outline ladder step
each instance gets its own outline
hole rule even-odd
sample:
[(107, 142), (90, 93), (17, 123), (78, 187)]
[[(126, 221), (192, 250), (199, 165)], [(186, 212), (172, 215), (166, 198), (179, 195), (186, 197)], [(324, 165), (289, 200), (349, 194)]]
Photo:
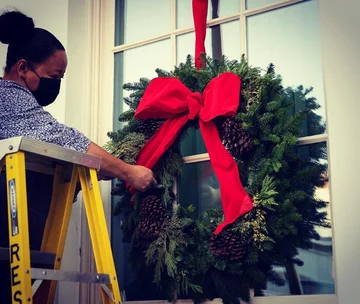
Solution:
[(86, 273), (82, 272), (68, 271), (55, 270), (49, 269), (31, 268), (32, 279), (47, 280), (59, 281), (78, 282), (90, 283), (101, 284), (110, 284), (110, 278), (108, 274)]
[[(51, 253), (36, 251), (30, 251), (31, 263), (34, 264), (38, 264), (50, 266), (53, 266), (55, 261), (55, 254)], [(0, 247), (0, 260), (7, 261), (9, 261), (9, 248), (4, 247)]]

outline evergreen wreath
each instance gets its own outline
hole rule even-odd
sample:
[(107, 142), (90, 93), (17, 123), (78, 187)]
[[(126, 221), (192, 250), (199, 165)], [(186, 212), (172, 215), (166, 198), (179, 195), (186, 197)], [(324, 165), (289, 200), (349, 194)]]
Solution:
[[(190, 132), (198, 127), (198, 121), (189, 121), (174, 144), (163, 156), (153, 169), (156, 179), (161, 186), (143, 193), (137, 192), (133, 197), (120, 180), (111, 192), (119, 198), (113, 209), (114, 215), (122, 215), (124, 219), (122, 224), (123, 240), (131, 245), (128, 258), (138, 275), (133, 287), (137, 291), (140, 285), (144, 300), (155, 299), (166, 299), (170, 302), (180, 298), (192, 298), (196, 303), (206, 299), (222, 298), (224, 304), (237, 303), (249, 300), (249, 289), (255, 289), (255, 295), (261, 295), (269, 280), (278, 285), (284, 285), (283, 279), (273, 270), (273, 266), (285, 266), (290, 263), (301, 265), (302, 261), (297, 258), (298, 248), (310, 248), (313, 240), (319, 238), (315, 226), (329, 227), (326, 213), (322, 210), (328, 204), (314, 196), (316, 187), (322, 187), (326, 180), (327, 166), (320, 161), (326, 157), (326, 147), (320, 144), (309, 147), (310, 156), (303, 160), (297, 152), (296, 144), (305, 123), (308, 134), (322, 134), (326, 129), (319, 116), (313, 112), (320, 107), (314, 98), (308, 96), (312, 89), (296, 88), (284, 88), (280, 77), (276, 75), (272, 63), (265, 71), (249, 66), (244, 56), (240, 61), (230, 61), (224, 57), (220, 60), (205, 58), (207, 65), (199, 70), (195, 68), (192, 57), (188, 56), (187, 60), (172, 71), (156, 70), (159, 77), (174, 77), (180, 79), (192, 92), (201, 92), (211, 80), (224, 72), (229, 71), (240, 76), (242, 83), (241, 87), (240, 106), (235, 117), (218, 119), (217, 123), (223, 144), (236, 160), (240, 171), (242, 183), (254, 202), (254, 209), (217, 235), (212, 234), (218, 224), (223, 221), (223, 210), (214, 208), (195, 216), (195, 207), (191, 205), (186, 207), (179, 205), (173, 186), (183, 167), (183, 159), (179, 147), (181, 140)], [(131, 91), (130, 96), (123, 99), (130, 109), (120, 115), (119, 120), (126, 124), (119, 130), (108, 134), (111, 139), (105, 148), (116, 157), (135, 165), (138, 153), (147, 141), (158, 129), (165, 120), (137, 120), (133, 116), (150, 81), (142, 77), (138, 83), (125, 84), (123, 89)], [(301, 103), (304, 110), (294, 113), (294, 99)], [(127, 295), (131, 297), (131, 286), (127, 287)]]

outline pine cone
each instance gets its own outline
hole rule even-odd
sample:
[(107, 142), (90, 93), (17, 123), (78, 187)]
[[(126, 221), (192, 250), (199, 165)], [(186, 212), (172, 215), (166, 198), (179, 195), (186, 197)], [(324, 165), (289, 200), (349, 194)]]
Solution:
[(252, 139), (246, 131), (242, 127), (242, 123), (234, 117), (229, 117), (224, 119), (220, 126), (220, 134), (222, 142), (224, 146), (234, 158), (240, 159), (245, 156), (252, 152), (254, 147)]
[(140, 222), (138, 228), (140, 232), (142, 237), (146, 239), (152, 239), (156, 238), (159, 234), (165, 219), (165, 208), (162, 202), (158, 197), (154, 196), (148, 196), (142, 200), (140, 207)]
[(142, 200), (140, 207), (140, 217), (144, 219), (145, 218), (151, 221), (164, 221), (165, 215), (165, 208), (161, 200), (156, 196), (151, 196), (147, 197)]
[(246, 247), (247, 243), (243, 240), (233, 231), (229, 229), (225, 228), (224, 230), (217, 235), (212, 235), (209, 242), (210, 251), (211, 251), (213, 255), (224, 258), (227, 258), (231, 260), (236, 260), (236, 261), (244, 259), (246, 254)]
[(162, 227), (163, 222), (157, 221), (153, 222), (147, 219), (144, 219), (139, 222), (138, 227), (141, 237), (147, 240), (152, 240), (156, 238), (159, 234)]
[(160, 119), (149, 119), (145, 120), (139, 120), (138, 123), (138, 131), (144, 135), (146, 139), (148, 139), (152, 137), (160, 127), (163, 124), (164, 120)]

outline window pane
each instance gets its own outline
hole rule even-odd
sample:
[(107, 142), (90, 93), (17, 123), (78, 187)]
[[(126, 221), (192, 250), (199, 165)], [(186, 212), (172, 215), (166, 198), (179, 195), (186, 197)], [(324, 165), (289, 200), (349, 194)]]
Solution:
[(267, 5), (275, 3), (280, 1), (282, 0), (246, 0), (246, 9), (251, 9)]
[[(297, 257), (305, 264), (302, 266), (298, 266), (291, 263), (283, 267), (277, 267), (274, 269), (286, 282), (285, 286), (278, 286), (269, 282), (264, 294), (268, 296), (273, 295), (290, 295), (295, 294), (295, 290), (300, 290), (300, 294), (308, 295), (313, 294), (333, 294), (335, 291), (334, 287), (333, 272), (332, 235), (331, 228), (318, 228), (317, 226), (316, 230), (321, 239), (312, 241), (313, 247), (307, 250), (299, 249), (299, 254)], [(186, 164), (179, 180), (179, 203), (184, 206), (193, 205), (196, 207), (196, 216), (205, 211), (214, 207), (221, 208), (221, 204), (218, 181), (212, 169), (210, 161)], [(301, 159), (305, 160), (310, 158), (312, 161), (327, 165), (327, 154), (326, 143), (320, 143), (299, 147), (296, 149)], [(323, 187), (317, 187), (315, 191), (315, 196), (325, 202), (330, 202), (329, 187), (328, 181)], [(330, 203), (328, 203), (326, 208), (318, 211), (327, 212), (327, 218), (331, 221)]]
[[(123, 83), (116, 83), (115, 84), (115, 91), (120, 90), (124, 92), (122, 97), (129, 96), (131, 92), (125, 91), (121, 89), (124, 83), (137, 82), (143, 77), (151, 79), (157, 76), (155, 70), (159, 68), (167, 70), (171, 70), (170, 45), (170, 40), (168, 39), (162, 41), (127, 50), (123, 52), (123, 67), (118, 66), (117, 69), (123, 69)], [(127, 105), (123, 103), (122, 112), (128, 109)], [(119, 71), (115, 71), (116, 74)]]
[(205, 153), (207, 152), (201, 133), (199, 129), (193, 131), (181, 142), (180, 146), (181, 154), (184, 156), (186, 156), (198, 154)]
[(205, 161), (203, 162), (186, 164), (182, 171), (181, 176), (179, 179), (179, 203), (183, 206), (187, 206), (192, 205), (196, 206), (196, 215), (212, 208), (221, 208), (220, 190), (218, 181), (212, 169), (210, 161)]
[[(216, 58), (220, 58), (222, 54), (226, 56), (232, 60), (239, 60), (241, 56), (240, 45), (240, 20), (229, 22), (219, 25), (208, 28), (206, 36), (205, 45), (206, 51), (208, 56)], [(177, 64), (185, 61), (187, 55), (194, 56), (195, 44), (195, 36), (194, 31), (190, 33), (184, 34), (177, 37)]]
[[(304, 89), (314, 87), (313, 91), (308, 94), (307, 97), (315, 97), (320, 108), (314, 111), (314, 114), (310, 115), (303, 129), (303, 136), (325, 133), (325, 106), (323, 86), (322, 61), (321, 53), (318, 8), (318, 1), (309, 1), (248, 18), (248, 58), (251, 65), (266, 68), (269, 63), (274, 63), (276, 72), (282, 76), (284, 86), (296, 87), (303, 84)], [(294, 94), (295, 111), (303, 109), (306, 104), (309, 105), (314, 102), (310, 99), (303, 98), (301, 91)]]
[[(331, 228), (325, 228), (317, 227), (316, 230), (320, 236), (320, 240), (313, 240), (313, 246), (310, 250), (299, 249), (299, 253), (298, 258), (305, 263), (303, 266), (289, 265), (293, 267), (278, 267), (276, 270), (283, 278), (287, 278), (285, 286), (280, 287), (273, 284), (269, 283), (266, 292), (267, 295), (287, 295), (291, 294), (291, 288), (300, 283), (301, 294), (309, 295), (310, 294), (331, 294), (335, 293), (333, 273), (332, 233)], [(312, 161), (327, 165), (327, 151), (326, 142), (322, 143), (298, 147), (297, 151), (302, 159), (310, 158)], [(317, 187), (315, 191), (316, 197), (326, 202), (331, 202), (328, 180), (323, 187)], [(324, 210), (327, 214), (327, 218), (331, 221), (330, 203), (328, 203)]]
[[(238, 13), (240, 9), (240, 0), (210, 0), (208, 7), (208, 20), (214, 19), (219, 17), (223, 17), (234, 14)], [(178, 29), (190, 27), (194, 27), (193, 21), (192, 4), (192, 0), (177, 0), (177, 27)]]
[(117, 0), (116, 5), (116, 10), (115, 23), (116, 27), (115, 32), (115, 39), (116, 45), (124, 43), (130, 43), (162, 35), (170, 32), (170, 1), (166, 0), (154, 0), (150, 1), (138, 0)]
[(124, 98), (122, 86), (124, 83), (124, 68), (123, 70), (124, 62), (124, 52), (119, 52), (114, 55), (114, 110), (113, 108), (114, 114), (114, 119), (113, 126), (114, 130), (118, 130), (121, 126), (121, 124), (118, 119), (117, 119), (122, 112), (125, 104), (123, 102), (123, 96)]

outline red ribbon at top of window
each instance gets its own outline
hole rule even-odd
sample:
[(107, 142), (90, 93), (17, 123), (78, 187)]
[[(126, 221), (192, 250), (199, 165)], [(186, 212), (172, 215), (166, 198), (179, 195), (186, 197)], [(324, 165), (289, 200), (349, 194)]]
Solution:
[(206, 30), (207, 22), (208, 0), (192, 0), (193, 15), (195, 30), (195, 64), (196, 68), (200, 69), (205, 64), (201, 60), (201, 53), (206, 53), (205, 46)]

